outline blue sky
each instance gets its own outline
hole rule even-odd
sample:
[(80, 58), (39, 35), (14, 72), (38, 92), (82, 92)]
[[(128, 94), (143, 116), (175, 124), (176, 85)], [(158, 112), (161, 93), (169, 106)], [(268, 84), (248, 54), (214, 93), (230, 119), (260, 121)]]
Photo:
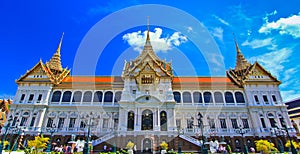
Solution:
[[(236, 53), (232, 34), (234, 32), (241, 50), (250, 63), (257, 61), (281, 81), (280, 89), (284, 100), (290, 100), (299, 96), (300, 56), (299, 50), (300, 32), (300, 2), (295, 0), (287, 2), (281, 1), (235, 1), (180, 1), (134, 0), (125, 2), (120, 0), (100, 1), (59, 1), (55, 0), (46, 2), (34, 0), (35, 1), (2, 1), (0, 7), (1, 18), (0, 25), (0, 49), (2, 56), (0, 91), (0, 98), (13, 97), (17, 88), (15, 81), (41, 59), (45, 62), (51, 58), (57, 47), (61, 34), (65, 33), (61, 52), (63, 66), (71, 68), (73, 74), (84, 75), (120, 75), (125, 60), (133, 59), (139, 54), (139, 50), (145, 39), (144, 33), (147, 29), (147, 15), (150, 15), (150, 23), (151, 39), (156, 52), (161, 58), (171, 62), (177, 75), (186, 76), (225, 76), (225, 70), (234, 67)], [(100, 50), (91, 51), (83, 46), (86, 40), (93, 40), (95, 48)], [(103, 39), (109, 42), (102, 51), (99, 47)], [(106, 29), (98, 30), (103, 24)], [(208, 42), (214, 45), (202, 46)], [(83, 58), (84, 62), (77, 65)], [(152, 6), (148, 4), (156, 4)]]

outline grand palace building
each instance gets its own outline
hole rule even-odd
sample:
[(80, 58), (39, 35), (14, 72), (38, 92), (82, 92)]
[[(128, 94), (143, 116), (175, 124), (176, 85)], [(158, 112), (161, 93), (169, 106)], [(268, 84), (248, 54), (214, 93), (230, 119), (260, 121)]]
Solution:
[[(291, 136), (296, 135), (289, 118), (286, 105), (282, 102), (282, 98), (278, 86), (282, 83), (257, 62), (249, 63), (240, 50), (236, 41), (236, 57), (235, 68), (226, 71), (226, 76), (221, 77), (217, 76), (206, 77), (198, 76), (175, 76), (171, 63), (160, 59), (153, 50), (148, 30), (143, 50), (138, 57), (131, 61), (125, 62), (121, 76), (71, 76), (69, 68), (63, 68), (61, 62), (61, 39), (58, 47), (52, 58), (45, 63), (41, 60), (17, 80), (18, 88), (8, 115), (11, 119), (11, 127), (18, 126), (23, 127), (23, 143), (39, 134), (50, 136), (50, 127), (56, 128), (53, 134), (53, 143), (60, 145), (65, 145), (75, 136), (76, 140), (85, 140), (89, 130), (94, 151), (101, 151), (105, 145), (109, 148), (115, 146), (119, 149), (124, 148), (129, 141), (133, 142), (138, 150), (145, 151), (155, 151), (159, 149), (159, 144), (165, 141), (169, 144), (169, 149), (176, 149), (180, 148), (184, 151), (197, 151), (201, 149), (201, 144), (205, 144), (203, 140), (207, 141), (216, 140), (231, 145), (233, 150), (243, 150), (243, 142), (249, 147), (254, 147), (254, 141), (261, 138), (269, 139), (275, 141), (275, 137), (272, 133), (272, 128), (277, 129), (287, 126)], [(242, 136), (237, 130), (241, 128), (246, 132)], [(10, 129), (8, 133), (15, 133)], [(279, 137), (285, 141), (284, 137)]]

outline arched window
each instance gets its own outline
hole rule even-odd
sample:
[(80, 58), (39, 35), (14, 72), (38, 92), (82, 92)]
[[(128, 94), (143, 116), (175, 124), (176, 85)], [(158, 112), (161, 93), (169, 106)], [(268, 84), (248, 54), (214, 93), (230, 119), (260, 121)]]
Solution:
[(215, 92), (214, 94), (214, 98), (216, 103), (224, 103), (223, 97), (221, 92)]
[(233, 94), (230, 92), (225, 92), (225, 99), (226, 103), (234, 103)]
[(81, 102), (82, 94), (83, 93), (79, 91), (75, 91), (77, 92), (74, 92), (72, 102)]
[(191, 103), (192, 102), (191, 97), (191, 96), (190, 92), (183, 92), (183, 102), (186, 103)]
[(202, 94), (199, 92), (195, 92), (194, 91), (193, 96), (194, 103), (203, 103), (202, 98)]
[(134, 129), (134, 113), (135, 112), (132, 111), (128, 112), (128, 118), (127, 122), (128, 120), (127, 125), (127, 130), (129, 131), (133, 131)]
[(102, 102), (102, 98), (103, 94), (101, 91), (97, 91), (96, 93), (95, 91), (93, 102)]
[(92, 92), (90, 91), (86, 91), (83, 96), (83, 102), (91, 102), (92, 100)]
[(122, 92), (121, 91), (117, 91), (115, 94), (115, 97), (114, 102), (119, 102), (121, 99)]
[(174, 98), (177, 103), (181, 103), (181, 96), (179, 92), (173, 92)]
[(165, 111), (161, 111), (160, 114), (160, 121), (161, 131), (167, 131), (167, 113)]
[(212, 98), (212, 94), (209, 92), (204, 92), (203, 96), (204, 94), (204, 102), (207, 103), (212, 103), (213, 102)]
[(237, 104), (238, 103), (245, 103), (244, 97), (242, 93), (240, 92), (235, 92), (235, 96)]
[(104, 98), (104, 102), (112, 102), (113, 100), (113, 93), (110, 91), (106, 91), (108, 92), (105, 92)]
[(147, 109), (143, 111), (142, 114), (142, 130), (153, 130), (153, 112), (151, 110)]
[(274, 118), (274, 115), (272, 113), (268, 113), (267, 115), (269, 119), (271, 127), (274, 128), (278, 127), (276, 126), (276, 122)]
[(61, 97), (61, 91), (55, 91), (52, 96), (52, 97), (51, 101), (54, 102), (59, 102)]
[(66, 91), (63, 93), (62, 102), (70, 102), (71, 101), (71, 97), (72, 93), (71, 91)]

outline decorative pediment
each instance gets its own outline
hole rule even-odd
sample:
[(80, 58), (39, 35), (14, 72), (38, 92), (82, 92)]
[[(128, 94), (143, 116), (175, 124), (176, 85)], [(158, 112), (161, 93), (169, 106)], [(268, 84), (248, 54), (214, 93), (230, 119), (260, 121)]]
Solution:
[(59, 115), (60, 118), (66, 118), (67, 116), (68, 115), (64, 112), (60, 112)]
[(50, 82), (55, 85), (57, 85), (61, 83), (63, 79), (67, 77), (69, 75), (70, 71), (68, 68), (62, 68), (60, 56), (60, 52), (62, 41), (63, 36), (61, 39), (58, 47), (52, 58), (45, 64), (44, 64), (41, 59), (33, 68), (28, 71), (16, 81), (17, 83), (24, 82)]
[(239, 48), (236, 39), (235, 40), (236, 50), (237, 54), (236, 61), (236, 65), (234, 69), (230, 69), (230, 70), (226, 72), (227, 76), (235, 83), (239, 86), (242, 87), (246, 84), (248, 84), (252, 82), (260, 82), (262, 81), (273, 82), (277, 84), (280, 84), (281, 82), (271, 75), (271, 73), (267, 71), (257, 62), (256, 62), (253, 64), (251, 64), (247, 61), (242, 53)]
[(52, 112), (50, 112), (49, 114), (48, 112), (48, 117), (52, 118), (56, 117), (56, 113)]
[(72, 112), (69, 114), (70, 118), (77, 118), (78, 116), (79, 115), (75, 112)]
[[(136, 76), (140, 74), (141, 70), (144, 69), (148, 70), (152, 69), (153, 73), (154, 71), (156, 75), (159, 76), (173, 77), (173, 71), (171, 67), (171, 63), (168, 63), (162, 60), (157, 56), (153, 50), (151, 43), (150, 42), (149, 31), (148, 29), (146, 44), (145, 42), (144, 48), (140, 55), (134, 60), (132, 60), (129, 62), (125, 62), (122, 75), (123, 78), (128, 77)], [(145, 66), (148, 65), (147, 67)]]
[(40, 60), (33, 68), (29, 70), (15, 82), (18, 82), (16, 83), (21, 82), (29, 82), (33, 81), (37, 82), (41, 81), (42, 82), (49, 81), (50, 83), (50, 80), (47, 74), (47, 71), (43, 63), (42, 64), (42, 60)]
[(253, 65), (253, 66), (248, 76), (248, 81), (269, 81), (276, 82), (280, 83), (280, 82), (276, 77), (272, 76), (272, 74), (264, 69), (258, 62), (255, 62)]

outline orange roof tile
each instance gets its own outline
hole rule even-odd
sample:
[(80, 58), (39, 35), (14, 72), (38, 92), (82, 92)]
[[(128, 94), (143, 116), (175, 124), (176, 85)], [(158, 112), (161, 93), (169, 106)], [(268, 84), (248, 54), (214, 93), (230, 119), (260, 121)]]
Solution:
[(215, 82), (220, 82), (231, 83), (231, 80), (227, 77), (174, 77), (173, 82), (174, 83), (192, 82), (196, 83), (207, 82), (205, 83), (210, 82), (208, 83)]

